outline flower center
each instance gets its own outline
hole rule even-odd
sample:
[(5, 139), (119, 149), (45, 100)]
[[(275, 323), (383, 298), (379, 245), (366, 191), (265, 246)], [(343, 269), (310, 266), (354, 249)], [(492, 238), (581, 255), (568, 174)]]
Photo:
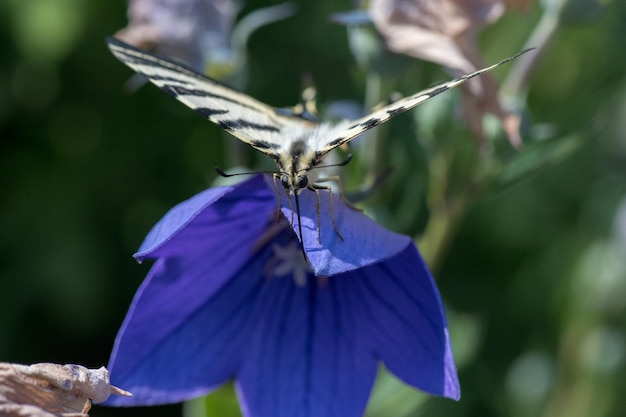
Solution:
[(268, 262), (267, 267), (272, 276), (279, 277), (283, 277), (288, 275), (292, 275), (296, 285), (301, 287), (306, 286), (308, 275), (314, 273), (303, 257), (297, 241), (293, 240), (284, 246), (278, 243), (272, 243), (273, 255)]

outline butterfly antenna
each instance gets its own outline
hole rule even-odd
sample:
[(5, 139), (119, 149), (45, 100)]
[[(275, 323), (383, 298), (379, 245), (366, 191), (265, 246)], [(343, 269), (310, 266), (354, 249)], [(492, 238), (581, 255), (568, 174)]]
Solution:
[(276, 174), (276, 172), (274, 171), (254, 171), (228, 174), (218, 167), (213, 168), (219, 176), (226, 178), (243, 175), (262, 174)]
[(338, 163), (326, 165), (316, 166), (315, 169), (321, 168), (336, 167), (344, 166), (350, 163), (353, 157), (353, 156), (350, 152), (343, 161)]

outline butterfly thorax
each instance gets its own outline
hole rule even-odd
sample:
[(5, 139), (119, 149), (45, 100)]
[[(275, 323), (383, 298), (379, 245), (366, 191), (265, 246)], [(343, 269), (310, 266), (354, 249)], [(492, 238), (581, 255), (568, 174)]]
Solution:
[(309, 185), (310, 181), (309, 176), (310, 170), (316, 167), (321, 161), (321, 156), (313, 149), (309, 147), (305, 141), (301, 140), (296, 140), (290, 144), (286, 150), (280, 154), (277, 162), (280, 173), (281, 182), (287, 191), (291, 194), (297, 194)]

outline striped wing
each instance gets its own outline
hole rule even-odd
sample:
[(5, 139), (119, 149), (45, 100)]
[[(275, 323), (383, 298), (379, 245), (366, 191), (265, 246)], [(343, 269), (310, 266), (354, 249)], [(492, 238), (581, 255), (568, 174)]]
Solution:
[(148, 78), (148, 80), (210, 121), (216, 124), (247, 144), (276, 160), (279, 156), (279, 151), (285, 139), (295, 134), (299, 135), (315, 129), (315, 124), (309, 123), (299, 118), (277, 113), (276, 109), (225, 85), (200, 74), (185, 66), (162, 57), (158, 57), (113, 38), (109, 38), (106, 43), (114, 56), (132, 69)]
[(435, 96), (460, 85), (471, 79), (484, 73), (490, 71), (503, 64), (516, 58), (533, 49), (527, 49), (513, 56), (503, 60), (493, 65), (456, 79), (430, 88), (399, 100), (375, 111), (366, 116), (346, 124), (343, 123), (336, 128), (331, 136), (327, 138), (328, 141), (318, 146), (318, 151), (320, 155), (324, 155), (335, 148), (350, 141), (359, 135), (370, 129), (383, 123), (395, 116), (413, 108), (427, 100)]

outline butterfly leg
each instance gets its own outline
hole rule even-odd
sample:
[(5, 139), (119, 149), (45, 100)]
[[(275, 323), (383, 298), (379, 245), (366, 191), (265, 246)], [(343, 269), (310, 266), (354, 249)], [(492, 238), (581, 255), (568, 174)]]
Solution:
[(276, 221), (280, 223), (281, 205), (281, 193), (277, 180), (279, 177), (279, 175), (275, 173), (272, 177), (275, 188), (275, 191), (277, 195), (278, 202), (276, 208)]
[(308, 186), (307, 188), (316, 193), (316, 211), (317, 215), (318, 235), (318, 243), (321, 244), (321, 219), (320, 204), (320, 200), (319, 191), (316, 187), (312, 186)]
[(319, 190), (325, 190), (329, 192), (329, 204), (330, 208), (331, 220), (333, 227), (338, 237), (339, 237), (341, 241), (345, 240), (339, 231), (335, 221), (334, 211), (333, 204), (333, 195), (331, 187), (317, 184), (312, 184), (307, 187), (316, 193), (317, 201), (316, 208), (317, 212), (318, 224), (318, 240), (321, 245), (321, 226), (320, 203)]
[[(274, 182), (276, 187), (276, 191), (278, 195), (277, 214), (278, 218), (280, 218), (280, 213), (281, 213), (280, 209), (281, 205), (280, 203), (281, 197), (281, 193), (279, 187), (276, 183), (276, 179), (278, 176), (276, 173), (274, 176)], [(287, 194), (287, 199), (291, 213), (291, 224), (294, 224), (294, 209), (292, 201), (289, 194)], [(295, 210), (298, 211), (298, 216), (300, 222), (299, 214), (299, 210)]]
[[(342, 201), (350, 208), (355, 211), (362, 212), (362, 210), (351, 203), (345, 196), (340, 176), (329, 176), (331, 177), (320, 178), (315, 181), (317, 182), (323, 182), (334, 181), (337, 185), (339, 189), (339, 195)], [(326, 186), (321, 188), (330, 190), (331, 188), (330, 186)]]

